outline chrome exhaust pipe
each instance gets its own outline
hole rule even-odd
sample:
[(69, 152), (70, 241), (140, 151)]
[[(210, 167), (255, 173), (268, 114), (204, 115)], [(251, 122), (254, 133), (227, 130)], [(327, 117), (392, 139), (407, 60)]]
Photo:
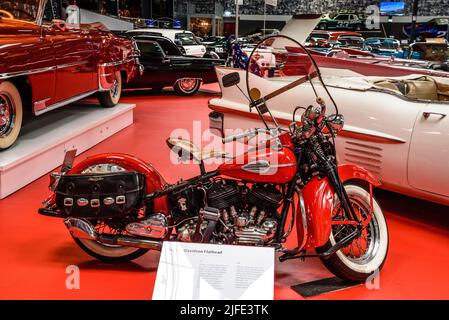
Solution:
[(93, 240), (97, 240), (98, 236), (98, 234), (94, 228), (90, 223), (85, 220), (74, 218), (66, 218), (65, 220), (64, 218), (64, 223), (72, 236), (76, 238), (82, 239)]
[(64, 218), (64, 223), (69, 231), (73, 237), (81, 239), (93, 240), (104, 244), (117, 245), (155, 250), (161, 251), (162, 243), (163, 242), (146, 239), (141, 239), (128, 236), (106, 235), (100, 235), (88, 221), (76, 218)]
[(156, 250), (160, 251), (162, 246), (162, 242), (144, 239), (140, 239), (128, 236), (101, 235), (96, 240), (102, 243), (112, 245), (118, 245), (130, 247), (142, 248), (147, 249)]

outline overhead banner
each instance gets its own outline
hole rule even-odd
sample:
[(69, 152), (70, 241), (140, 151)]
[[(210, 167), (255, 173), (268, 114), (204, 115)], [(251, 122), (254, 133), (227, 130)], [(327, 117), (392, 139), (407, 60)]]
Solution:
[(265, 0), (265, 4), (268, 5), (276, 7), (278, 2), (277, 0)]
[(204, 244), (173, 242), (164, 242), (159, 263), (153, 295), (153, 300), (272, 300), (274, 296), (274, 263), (275, 257), (273, 248), (246, 246)]

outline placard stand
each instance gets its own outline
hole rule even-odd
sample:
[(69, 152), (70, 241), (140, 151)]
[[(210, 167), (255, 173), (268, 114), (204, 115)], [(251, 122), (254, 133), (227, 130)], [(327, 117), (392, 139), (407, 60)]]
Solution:
[(274, 296), (274, 261), (275, 257), (273, 248), (189, 243), (173, 242), (164, 242), (159, 263), (153, 295), (153, 299), (160, 300), (272, 300)]

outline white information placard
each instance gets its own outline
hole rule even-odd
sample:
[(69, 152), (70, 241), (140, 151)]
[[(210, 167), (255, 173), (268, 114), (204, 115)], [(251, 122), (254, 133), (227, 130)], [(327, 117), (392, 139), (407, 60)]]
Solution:
[(160, 258), (153, 295), (153, 299), (158, 300), (246, 300), (272, 300), (274, 295), (274, 262), (275, 256), (273, 248), (242, 246), (169, 242), (164, 242)]

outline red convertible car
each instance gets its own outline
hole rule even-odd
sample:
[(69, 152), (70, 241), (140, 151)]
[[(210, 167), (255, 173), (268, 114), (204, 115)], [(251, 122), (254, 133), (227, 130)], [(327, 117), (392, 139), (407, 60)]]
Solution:
[(9, 147), (16, 141), (20, 131), (24, 112), (30, 112), (39, 115), (97, 93), (100, 104), (104, 107), (112, 107), (118, 103), (121, 95), (122, 82), (129, 80), (142, 70), (138, 60), (139, 52), (136, 45), (133, 41), (115, 36), (102, 25), (66, 25), (62, 20), (55, 20), (51, 15), (50, 1), (44, 0), (32, 0), (20, 1), (0, 1), (0, 9), (3, 13), (0, 17), (0, 151)]

